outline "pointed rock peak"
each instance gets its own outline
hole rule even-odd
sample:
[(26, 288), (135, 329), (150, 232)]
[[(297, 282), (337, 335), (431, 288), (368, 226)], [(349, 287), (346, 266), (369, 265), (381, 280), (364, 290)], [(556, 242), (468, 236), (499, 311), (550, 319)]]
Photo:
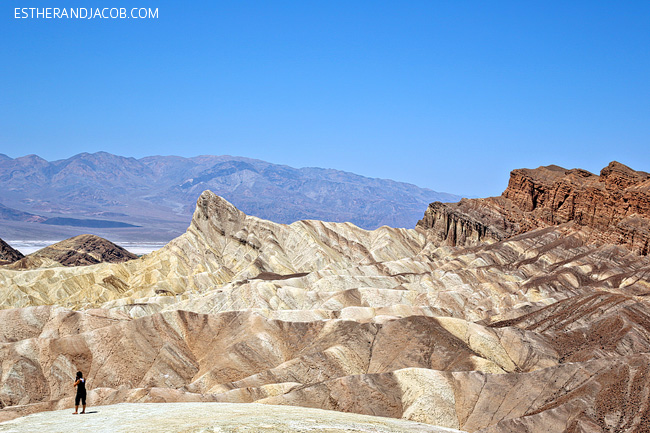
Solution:
[(243, 225), (247, 216), (228, 201), (208, 190), (206, 190), (198, 197), (196, 209), (193, 216), (189, 231), (197, 231), (207, 238), (213, 238), (224, 235), (227, 233), (233, 234), (238, 232)]
[(607, 186), (621, 188), (626, 188), (630, 186), (644, 181), (650, 178), (650, 174), (640, 171), (636, 171), (625, 165), (616, 161), (612, 161), (608, 166), (602, 169), (600, 174), (602, 182), (605, 182)]
[(206, 190), (199, 196), (195, 213), (193, 218), (208, 219), (215, 218), (224, 221), (232, 221), (239, 220), (247, 216), (246, 215), (225, 199), (208, 190)]
[(616, 161), (613, 161), (609, 163), (607, 167), (603, 168), (601, 171), (601, 175), (606, 175), (612, 172), (613, 171), (617, 171), (631, 173), (635, 173), (636, 171), (625, 165)]
[(0, 265), (9, 264), (18, 261), (25, 256), (17, 250), (11, 247), (11, 246), (1, 239), (0, 240)]

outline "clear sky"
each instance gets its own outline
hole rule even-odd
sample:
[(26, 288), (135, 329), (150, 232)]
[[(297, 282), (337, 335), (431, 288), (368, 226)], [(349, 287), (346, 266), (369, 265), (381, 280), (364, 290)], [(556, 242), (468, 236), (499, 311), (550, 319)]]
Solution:
[[(245, 156), (298, 167), (317, 166), (409, 182), (436, 190), (478, 196), (498, 195), (505, 188), (510, 169), (554, 164), (597, 171), (613, 160), (650, 172), (650, 1), (572, 1), (269, 1), (59, 0), (3, 0), (0, 5), (0, 152), (13, 157), (34, 153), (50, 160), (101, 150), (126, 156), (224, 154)], [(137, 7), (158, 8), (158, 19), (15, 19), (14, 7)]]

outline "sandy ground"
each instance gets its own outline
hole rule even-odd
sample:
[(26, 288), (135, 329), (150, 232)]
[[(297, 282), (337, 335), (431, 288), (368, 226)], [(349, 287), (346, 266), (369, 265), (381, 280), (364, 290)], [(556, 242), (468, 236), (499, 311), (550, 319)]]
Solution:
[(123, 403), (109, 406), (89, 407), (86, 415), (72, 415), (72, 409), (49, 412), (42, 412), (13, 420), (0, 424), (0, 432), (6, 433), (13, 432), (19, 433), (35, 432), (44, 433), (77, 432), (109, 433), (118, 432), (167, 432), (200, 433), (261, 432), (265, 433), (294, 432), (322, 432), (327, 433), (342, 432), (395, 433), (399, 432), (430, 433), (455, 432), (459, 431), (409, 421), (308, 408), (254, 404), (209, 403)]

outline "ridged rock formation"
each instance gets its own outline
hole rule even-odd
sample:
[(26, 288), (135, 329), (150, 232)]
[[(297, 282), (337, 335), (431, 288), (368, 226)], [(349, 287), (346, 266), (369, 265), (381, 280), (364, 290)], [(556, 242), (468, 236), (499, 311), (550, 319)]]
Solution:
[(113, 243), (96, 235), (84, 234), (54, 244), (39, 250), (17, 261), (9, 267), (13, 269), (28, 269), (42, 267), (61, 266), (86, 266), (105, 262), (112, 263), (118, 263), (136, 259), (136, 255)]
[(520, 169), (512, 171), (508, 187), (501, 196), (484, 199), (465, 199), (453, 204), (432, 203), (417, 226), (430, 231), (432, 238), (450, 245), (470, 246), (483, 242), (498, 241), (537, 228), (574, 222), (581, 226), (592, 228), (594, 239), (604, 243), (621, 244), (642, 255), (647, 255), (650, 249), (650, 174), (633, 170), (617, 162), (612, 162), (602, 170), (599, 176), (580, 169), (569, 170), (556, 166), (540, 167), (536, 169)]
[(497, 240), (484, 231), (473, 247), (452, 247), (422, 228), (364, 231), (352, 225), (306, 221), (283, 225), (248, 216), (215, 194), (203, 192), (188, 231), (157, 252), (127, 262), (28, 270), (0, 269), (0, 347), (0, 418), (5, 420), (40, 411), (70, 407), (73, 391), (70, 384), (77, 369), (87, 374), (91, 405), (131, 402), (227, 402), (301, 406), (398, 418), (470, 432), (645, 432), (650, 430), (650, 308), (650, 258), (631, 253), (627, 247), (604, 243), (603, 230), (573, 221), (539, 228)]
[(438, 245), (461, 246), (469, 246), (498, 241), (508, 238), (519, 231), (519, 226), (504, 216), (501, 206), (507, 204), (499, 198), (489, 199), (463, 199), (457, 203), (447, 203), (435, 202), (430, 204), (425, 213), (423, 219), (418, 222), (417, 227), (426, 230), (432, 241)]
[(23, 258), (25, 256), (17, 250), (11, 247), (11, 246), (1, 239), (0, 240), (0, 265), (10, 264)]

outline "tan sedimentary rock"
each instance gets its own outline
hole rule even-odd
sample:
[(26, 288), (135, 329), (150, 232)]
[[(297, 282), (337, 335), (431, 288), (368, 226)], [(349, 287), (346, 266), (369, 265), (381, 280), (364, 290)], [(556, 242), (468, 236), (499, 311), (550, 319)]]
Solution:
[[(329, 321), (289, 322), (270, 320), (250, 312), (232, 312), (215, 315), (205, 315), (181, 311), (161, 313), (137, 319), (106, 310), (69, 311), (58, 307), (32, 307), (0, 311), (0, 322), (10, 324), (2, 328), (0, 354), (3, 370), (0, 403), (3, 407), (63, 399), (73, 393), (70, 384), (77, 369), (85, 372), (90, 387), (117, 389), (125, 387), (131, 389), (157, 387), (183, 389), (196, 394), (219, 394), (215, 399), (221, 401), (253, 401), (289, 391), (293, 388), (336, 378), (369, 373), (382, 373), (409, 367), (417, 367), (449, 371), (475, 370), (498, 373), (519, 370), (529, 371), (557, 364), (558, 355), (553, 351), (545, 349), (535, 335), (516, 329), (509, 331), (488, 328), (455, 319), (452, 326), (441, 319), (414, 316), (380, 323), (337, 320)], [(518, 341), (520, 345), (539, 349), (526, 358), (511, 357), (503, 345), (508, 340)], [(256, 389), (253, 396), (231, 391)], [(444, 328), (454, 328), (455, 336)]]
[(93, 405), (126, 402), (243, 402), (301, 406), (398, 418), (469, 431), (501, 432), (514, 431), (647, 431), (648, 356), (650, 339), (647, 296), (650, 292), (650, 259), (622, 246), (605, 243), (601, 229), (570, 221), (496, 239), (475, 238), (469, 247), (450, 246), (421, 227), (415, 230), (382, 228), (369, 233), (352, 225), (305, 221), (283, 226), (248, 216), (208, 191), (200, 196), (189, 231), (159, 251), (124, 263), (26, 270), (0, 269), (0, 304), (8, 309), (0, 310), (0, 420), (70, 405), (73, 391), (69, 383), (77, 369), (86, 372)]
[(44, 304), (57, 304), (70, 308), (106, 307), (120, 309), (134, 316), (179, 308), (204, 313), (252, 309), (271, 318), (294, 320), (341, 317), (357, 320), (369, 320), (378, 315), (405, 317), (410, 315), (451, 316), (473, 321), (508, 317), (514, 308), (528, 308), (551, 303), (575, 293), (587, 282), (591, 289), (615, 290), (624, 286), (627, 294), (648, 292), (647, 281), (643, 278), (648, 262), (615, 247), (590, 245), (591, 231), (570, 224), (523, 234), (503, 242), (496, 247), (456, 250), (426, 242), (426, 235), (416, 230), (382, 228), (368, 233), (351, 225), (307, 221), (285, 226), (246, 216), (218, 197), (206, 192), (200, 199), (197, 211), (188, 232), (161, 249), (140, 259), (123, 263), (24, 271), (0, 270), (0, 305), (17, 307)]
[(74, 307), (96, 305), (115, 299), (188, 293), (202, 293), (226, 283), (254, 278), (267, 272), (283, 275), (324, 270), (334, 272), (356, 265), (372, 265), (384, 261), (411, 257), (420, 252), (424, 245), (425, 236), (414, 230), (383, 228), (372, 231), (366, 231), (347, 223), (325, 223), (317, 221), (303, 221), (288, 225), (277, 224), (245, 215), (221, 198), (206, 191), (197, 201), (197, 209), (187, 232), (163, 248), (141, 259), (118, 264), (100, 264), (82, 268), (52, 269), (51, 279), (45, 284), (42, 271), (22, 271), (0, 270), (0, 284), (25, 290), (0, 293), (0, 305), (15, 306), (55, 303)]
[(298, 405), (364, 413), (381, 413), (468, 431), (503, 432), (521, 431), (532, 432), (557, 432), (572, 431), (578, 424), (595, 426), (595, 431), (611, 431), (646, 432), (650, 426), (648, 397), (650, 386), (648, 373), (650, 358), (647, 354), (631, 357), (623, 357), (565, 364), (529, 373), (489, 374), (478, 372), (441, 372), (425, 369), (407, 369), (386, 373), (344, 377), (293, 390), (288, 393), (260, 401), (264, 403)]

